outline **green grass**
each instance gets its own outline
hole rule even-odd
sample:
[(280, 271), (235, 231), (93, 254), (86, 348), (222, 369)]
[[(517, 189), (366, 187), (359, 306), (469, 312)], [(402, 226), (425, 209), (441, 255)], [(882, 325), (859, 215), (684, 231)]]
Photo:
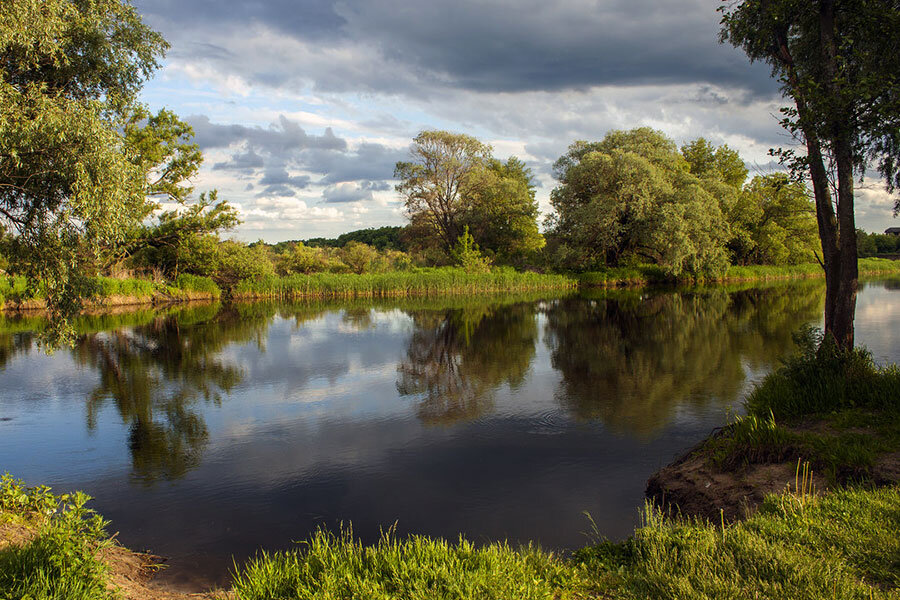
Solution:
[(156, 285), (151, 280), (131, 278), (123, 279), (105, 277), (99, 277), (96, 279), (97, 287), (97, 296), (101, 298), (109, 298), (115, 296), (123, 296), (149, 300), (156, 292)]
[(442, 540), (416, 536), (401, 540), (387, 532), (374, 546), (365, 546), (354, 540), (348, 530), (336, 536), (320, 530), (295, 550), (262, 555), (251, 561), (234, 576), (233, 589), (240, 600), (301, 599), (431, 600), (506, 599), (529, 600), (573, 597), (577, 581), (576, 569), (554, 555), (529, 547), (515, 551), (505, 544), (492, 544), (479, 548), (464, 540), (452, 544)]
[(900, 488), (840, 490), (824, 497), (804, 493), (770, 496), (755, 515), (742, 522), (723, 524), (671, 516), (647, 505), (643, 526), (623, 543), (604, 542), (579, 550), (568, 559), (530, 547), (516, 550), (503, 543), (478, 548), (464, 540), (454, 543), (418, 536), (400, 540), (387, 533), (376, 545), (363, 546), (347, 532), (335, 536), (320, 530), (292, 551), (260, 555), (235, 573), (233, 594), (240, 600), (331, 600), (364, 598), (375, 600), (552, 599), (575, 598), (735, 600), (749, 598), (778, 600), (863, 599), (899, 598), (900, 577)]
[(178, 275), (174, 283), (175, 288), (184, 292), (207, 295), (213, 298), (221, 298), (222, 292), (219, 286), (210, 278), (183, 273)]
[(31, 527), (36, 532), (29, 541), (0, 548), (0, 598), (7, 600), (19, 599), (38, 600), (98, 600), (115, 598), (114, 594), (106, 589), (108, 567), (97, 557), (98, 550), (108, 542), (104, 530), (106, 523), (97, 515), (85, 507), (89, 497), (81, 493), (54, 495), (44, 486), (29, 488), (5, 474), (0, 482), (0, 523), (14, 523)]
[(864, 482), (878, 479), (874, 470), (879, 456), (900, 450), (900, 369), (895, 365), (879, 368), (866, 350), (858, 348), (842, 353), (829, 344), (821, 347), (822, 336), (814, 330), (808, 329), (798, 336), (800, 351), (754, 389), (745, 401), (746, 416), (739, 418), (720, 435), (710, 439), (706, 446), (714, 463), (726, 470), (738, 469), (749, 464), (805, 460), (827, 476), (832, 483)]
[[(662, 267), (655, 265), (639, 265), (624, 267), (610, 267), (578, 275), (578, 282), (584, 286), (647, 285), (653, 284), (758, 281), (807, 278), (824, 278), (824, 271), (818, 263), (782, 266), (764, 265), (730, 266), (722, 277), (694, 277), (690, 276), (674, 277), (667, 273)], [(900, 261), (878, 258), (862, 258), (858, 263), (860, 275), (877, 275), (900, 274)]]
[(768, 497), (756, 514), (744, 521), (727, 525), (666, 516), (651, 507), (646, 510), (645, 523), (625, 544), (600, 544), (577, 552), (574, 559), (590, 572), (600, 588), (609, 590), (614, 598), (642, 599), (741, 600), (749, 598), (796, 600), (898, 598), (900, 571), (900, 489), (895, 487), (876, 490), (841, 490), (823, 497), (787, 494)]
[(574, 287), (577, 282), (565, 276), (520, 272), (506, 268), (494, 269), (486, 273), (469, 273), (459, 268), (443, 267), (360, 275), (352, 274), (332, 274), (326, 273), (263, 278), (258, 280), (246, 280), (237, 284), (231, 292), (234, 298), (361, 297), (420, 296), (425, 295), (539, 290), (544, 289), (562, 289)]

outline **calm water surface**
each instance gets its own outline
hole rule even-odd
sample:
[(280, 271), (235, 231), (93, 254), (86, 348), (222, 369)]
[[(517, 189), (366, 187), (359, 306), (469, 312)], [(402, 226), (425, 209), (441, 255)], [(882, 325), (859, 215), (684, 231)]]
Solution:
[[(352, 521), (354, 533), (369, 543), (395, 522), (398, 532), (477, 540), (536, 541), (548, 548), (573, 549), (588, 543), (588, 511), (604, 537), (625, 538), (637, 524), (646, 478), (737, 412), (749, 387), (792, 350), (791, 333), (806, 323), (820, 324), (824, 287), (816, 281), (756, 289), (686, 291), (608, 291), (568, 297), (539, 296), (328, 304), (257, 304), (223, 308), (218, 305), (83, 318), (76, 348), (47, 356), (36, 348), (32, 331), (42, 326), (39, 319), (0, 320), (0, 470), (59, 490), (84, 489), (124, 544), (173, 558), (165, 577), (176, 586), (225, 583), (232, 556), (242, 560), (260, 548), (286, 548), (319, 526), (335, 529)], [(900, 284), (868, 282), (859, 296), (858, 339), (881, 361), (900, 361)]]

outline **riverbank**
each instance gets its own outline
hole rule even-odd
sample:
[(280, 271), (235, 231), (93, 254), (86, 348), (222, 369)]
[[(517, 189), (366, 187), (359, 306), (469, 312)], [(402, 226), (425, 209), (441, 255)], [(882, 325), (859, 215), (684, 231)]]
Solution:
[[(696, 278), (692, 277), (674, 278), (657, 265), (640, 265), (629, 267), (617, 267), (584, 273), (578, 276), (579, 285), (586, 287), (604, 287), (707, 283), (729, 283), (818, 278), (824, 278), (824, 271), (818, 263), (786, 266), (757, 265), (743, 266), (731, 266), (722, 277)], [(900, 261), (883, 258), (861, 258), (859, 262), (859, 276), (900, 275)]]
[[(144, 306), (172, 304), (202, 300), (269, 300), (386, 298), (444, 296), (603, 287), (764, 282), (825, 277), (818, 264), (779, 267), (762, 265), (730, 268), (722, 278), (674, 278), (654, 264), (612, 268), (575, 275), (548, 274), (516, 271), (510, 268), (496, 268), (484, 273), (471, 273), (455, 267), (425, 268), (364, 274), (345, 274), (319, 273), (308, 275), (275, 276), (240, 281), (224, 290), (210, 278), (181, 274), (174, 282), (152, 281), (147, 279), (96, 277), (94, 294), (85, 304), (87, 310), (121, 306)], [(10, 313), (46, 309), (40, 290), (28, 290), (24, 277), (0, 277), (0, 309)], [(900, 261), (878, 258), (866, 258), (859, 261), (860, 276), (900, 275)]]
[[(561, 275), (520, 272), (507, 268), (499, 268), (483, 273), (469, 273), (459, 268), (446, 267), (370, 274), (320, 274), (273, 277), (240, 281), (224, 292), (211, 278), (182, 274), (173, 282), (159, 282), (143, 279), (120, 279), (100, 277), (95, 280), (95, 293), (86, 303), (86, 308), (125, 306), (160, 305), (202, 300), (217, 300), (224, 297), (233, 300), (263, 300), (383, 298), (445, 296), (461, 296), (482, 293), (499, 293), (573, 289), (578, 286), (575, 279)], [(43, 310), (46, 306), (39, 290), (33, 292), (27, 289), (27, 283), (23, 277), (0, 278), (0, 307), (6, 311)]]

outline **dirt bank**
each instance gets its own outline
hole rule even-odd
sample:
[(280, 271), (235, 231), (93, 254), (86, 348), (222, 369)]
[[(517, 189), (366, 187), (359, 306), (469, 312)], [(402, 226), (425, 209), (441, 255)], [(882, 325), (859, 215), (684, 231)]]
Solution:
[[(118, 590), (121, 598), (125, 600), (227, 600), (234, 597), (226, 592), (185, 593), (170, 589), (154, 580), (154, 576), (164, 567), (164, 561), (159, 557), (150, 554), (134, 552), (114, 542), (110, 546), (100, 550), (100, 558), (110, 567), (109, 588)], [(20, 545), (28, 543), (35, 535), (34, 530), (21, 524), (0, 524), (0, 550), (12, 545)]]
[[(733, 469), (720, 468), (712, 459), (710, 441), (719, 436), (728, 435), (728, 428), (718, 431), (648, 479), (645, 495), (648, 499), (687, 516), (701, 517), (717, 522), (723, 517), (730, 521), (744, 518), (755, 510), (768, 494), (781, 492), (788, 488), (796, 490), (802, 483), (797, 464), (803, 457), (790, 452), (784, 453), (780, 460), (758, 460)], [(880, 455), (866, 480), (871, 486), (900, 484), (900, 451)], [(815, 493), (825, 493), (844, 482), (831, 481), (812, 468), (811, 481)], [(827, 432), (827, 424), (806, 422), (795, 431), (817, 429), (821, 432)]]

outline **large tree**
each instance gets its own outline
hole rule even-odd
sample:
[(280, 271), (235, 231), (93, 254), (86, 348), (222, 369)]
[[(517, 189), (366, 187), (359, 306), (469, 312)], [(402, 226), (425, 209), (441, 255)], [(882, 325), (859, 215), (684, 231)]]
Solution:
[(491, 156), (491, 148), (471, 136), (440, 131), (424, 131), (415, 138), (411, 147), (412, 161), (397, 163), (394, 176), (401, 181), (396, 188), (404, 201), (411, 224), (411, 236), (419, 246), (436, 245), (447, 255), (467, 226), (475, 239), (482, 248), (506, 262), (514, 262), (544, 245), (537, 224), (537, 207), (530, 172), (524, 164), (513, 156), (505, 164)]
[(871, 163), (877, 165), (891, 190), (900, 183), (900, 48), (900, 3), (894, 0), (746, 0), (723, 6), (721, 39), (743, 49), (752, 61), (766, 61), (794, 106), (783, 109), (783, 124), (806, 148), (799, 156), (790, 150), (781, 154), (797, 172), (809, 177), (814, 191), (819, 236), (826, 279), (825, 335), (843, 349), (853, 347), (855, 306), (858, 287), (857, 244), (854, 210), (854, 183)]
[(726, 242), (728, 238), (728, 226), (723, 208), (736, 193), (732, 187), (714, 178), (700, 178), (690, 172), (690, 165), (672, 141), (659, 132), (645, 127), (628, 131), (612, 131), (601, 142), (576, 141), (554, 165), (554, 173), (560, 184), (550, 195), (555, 214), (548, 220), (560, 261), (569, 268), (585, 269), (631, 261), (652, 262), (663, 266), (675, 275), (685, 272), (695, 274), (723, 272), (727, 265)]
[(43, 284), (50, 311), (63, 318), (77, 307), (79, 298), (85, 290), (84, 265), (93, 263), (102, 248), (117, 243), (145, 212), (147, 175), (128, 149), (123, 132), (135, 110), (136, 96), (144, 80), (156, 69), (167, 43), (142, 23), (135, 9), (124, 0), (4, 0), (0, 5), (0, 224), (10, 231), (13, 238), (11, 259), (17, 269)]

